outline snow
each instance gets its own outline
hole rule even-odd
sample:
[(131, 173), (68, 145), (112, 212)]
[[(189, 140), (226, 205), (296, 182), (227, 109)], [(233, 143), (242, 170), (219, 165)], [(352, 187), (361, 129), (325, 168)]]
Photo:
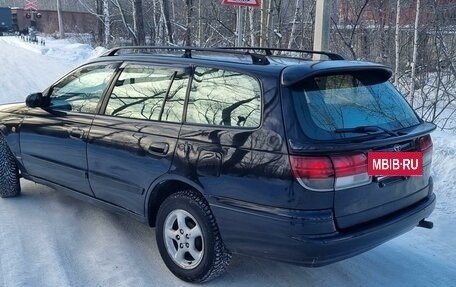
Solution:
[[(432, 134), (434, 143), (433, 166), (433, 176), (435, 183), (435, 188), (438, 192), (439, 197), (439, 201), (436, 207), (436, 211), (433, 215), (445, 221), (448, 217), (453, 219), (454, 224), (456, 205), (456, 134), (450, 134), (446, 132), (437, 131)], [(453, 233), (456, 237), (456, 228), (452, 227)]]
[(65, 74), (84, 62), (91, 58), (101, 55), (106, 49), (99, 47), (93, 50), (88, 44), (83, 44), (73, 43), (68, 40), (59, 40), (45, 39), (46, 46), (37, 45), (22, 41), (19, 37), (0, 37), (1, 48), (0, 51), (1, 62), (0, 69), (0, 103), (23, 101), (28, 94), (42, 91)]
[[(162, 262), (154, 239), (155, 230), (128, 217), (118, 215), (72, 198), (52, 189), (26, 181), (22, 181), (23, 196), (0, 201), (0, 286), (194, 286), (183, 282), (173, 276)], [(456, 286), (456, 230), (454, 226), (456, 219), (456, 135), (446, 132), (437, 131), (433, 133), (434, 144), (433, 173), (438, 201), (436, 209), (430, 218), (436, 224), (433, 230), (417, 228), (368, 252), (347, 260), (324, 267), (312, 269), (255, 258), (235, 256), (226, 275), (203, 286), (413, 286)], [(103, 49), (93, 51), (90, 47), (65, 41), (48, 40), (45, 48), (23, 42), (15, 37), (0, 37), (1, 64), (0, 69), (0, 103), (23, 101), (26, 95), (33, 92), (41, 91), (64, 74), (97, 53), (102, 53)]]

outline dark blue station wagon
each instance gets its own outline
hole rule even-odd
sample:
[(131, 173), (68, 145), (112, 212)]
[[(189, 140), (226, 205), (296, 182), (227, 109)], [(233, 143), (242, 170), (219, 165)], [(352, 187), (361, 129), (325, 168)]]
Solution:
[[(129, 215), (156, 228), (156, 239), (162, 258), (170, 270), (181, 279), (192, 282), (208, 281), (224, 272), (233, 253), (257, 256), (311, 267), (329, 264), (364, 252), (417, 226), (432, 227), (432, 223), (425, 220), (434, 209), (435, 199), (430, 171), (432, 158), (432, 141), (429, 135), (435, 126), (420, 119), (389, 81), (392, 72), (386, 66), (358, 61), (346, 61), (336, 54), (317, 52), (268, 49), (220, 49), (130, 47), (114, 49), (69, 73), (43, 92), (29, 95), (25, 104), (9, 104), (0, 107), (0, 196), (9, 197), (20, 195), (20, 177), (28, 179)], [(423, 176), (370, 176), (367, 171), (367, 152), (393, 150), (423, 152)], [(302, 55), (321, 53), (327, 60), (312, 61)]]

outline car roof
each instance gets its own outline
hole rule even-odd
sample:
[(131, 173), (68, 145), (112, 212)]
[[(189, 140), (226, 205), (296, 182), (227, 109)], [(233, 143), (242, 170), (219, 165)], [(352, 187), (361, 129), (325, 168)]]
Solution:
[[(392, 74), (391, 69), (386, 66), (369, 62), (343, 60), (342, 56), (332, 53), (314, 51), (283, 49), (232, 47), (234, 48), (213, 48), (175, 47), (170, 47), (126, 46), (128, 47), (115, 48), (110, 50), (100, 57), (93, 59), (90, 63), (109, 61), (121, 61), (162, 64), (167, 66), (198, 65), (228, 69), (238, 70), (248, 73), (267, 75), (274, 77), (281, 77), (281, 83), (286, 86), (291, 86), (308, 77), (329, 73), (360, 71), (375, 73), (382, 76), (382, 79), (386, 81)], [(300, 56), (291, 56), (280, 54), (272, 54), (272, 51), (313, 54), (314, 53), (326, 55), (330, 60), (314, 60)], [(132, 53), (116, 54), (123, 50), (132, 50)], [(160, 52), (145, 53), (144, 50), (156, 50)], [(257, 53), (256, 49), (265, 52), (264, 54)], [(240, 49), (248, 50), (240, 53)], [(253, 53), (249, 50), (255, 50)]]

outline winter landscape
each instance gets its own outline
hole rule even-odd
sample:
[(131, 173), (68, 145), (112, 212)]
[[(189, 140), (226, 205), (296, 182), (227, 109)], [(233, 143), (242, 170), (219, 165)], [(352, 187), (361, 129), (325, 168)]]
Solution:
[[(43, 186), (23, 180), (21, 197), (0, 201), (0, 286), (189, 286), (172, 275), (163, 263), (156, 247), (154, 230), (130, 218), (112, 213), (72, 198)], [(434, 230), (418, 228), (362, 255), (325, 267), (311, 269), (261, 259), (235, 256), (226, 274), (204, 286), (440, 286), (456, 286), (456, 193), (456, 134), (452, 130), (436, 131), (432, 134), (434, 143), (433, 172), (438, 203), (430, 220), (434, 222)], [(73, 41), (46, 39), (46, 47), (27, 43), (16, 37), (0, 37), (0, 104), (23, 101), (29, 93), (41, 91), (76, 66), (103, 52), (103, 48), (94, 49), (85, 44), (79, 44)]]

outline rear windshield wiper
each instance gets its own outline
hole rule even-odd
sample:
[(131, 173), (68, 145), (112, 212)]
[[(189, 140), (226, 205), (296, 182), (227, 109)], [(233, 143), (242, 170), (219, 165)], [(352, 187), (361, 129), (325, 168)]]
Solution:
[(381, 131), (395, 137), (399, 134), (395, 132), (378, 126), (360, 126), (358, 127), (351, 128), (347, 128), (335, 129), (334, 132), (337, 133), (371, 133)]

